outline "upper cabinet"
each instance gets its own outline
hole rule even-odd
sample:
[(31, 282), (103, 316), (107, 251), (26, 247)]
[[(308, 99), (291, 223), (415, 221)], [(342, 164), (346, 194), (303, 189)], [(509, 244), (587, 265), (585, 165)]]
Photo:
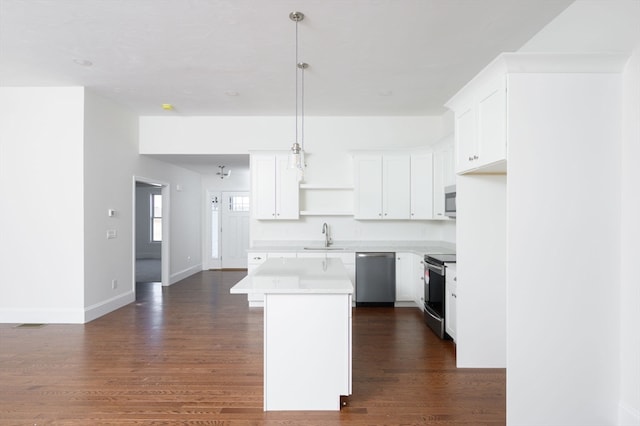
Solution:
[(410, 218), (416, 220), (432, 219), (434, 211), (433, 208), (433, 152), (426, 152), (411, 154), (410, 165)]
[(288, 168), (288, 154), (266, 154), (251, 154), (251, 181), (252, 211), (255, 219), (269, 219), (274, 220), (299, 219), (299, 187), (296, 170)]
[(354, 218), (359, 219), (410, 219), (410, 155), (392, 155), (358, 154), (354, 156)]
[(457, 173), (464, 173), (477, 170), (498, 172), (507, 170), (505, 163), (507, 154), (506, 127), (507, 106), (506, 99), (506, 77), (503, 67), (496, 66), (485, 70), (478, 78), (473, 80), (466, 86), (453, 98), (446, 105), (455, 112), (455, 139), (457, 156), (456, 167)]
[(445, 214), (445, 187), (456, 184), (456, 179), (454, 161), (454, 142), (452, 134), (436, 146), (433, 155), (433, 218), (446, 220), (450, 219)]

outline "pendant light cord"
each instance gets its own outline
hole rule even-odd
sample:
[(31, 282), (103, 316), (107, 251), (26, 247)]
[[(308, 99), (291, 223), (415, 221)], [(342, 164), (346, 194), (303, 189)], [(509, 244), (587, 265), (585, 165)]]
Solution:
[(299, 108), (298, 101), (299, 99), (298, 92), (299, 87), (298, 76), (298, 22), (296, 19), (295, 24), (295, 72), (296, 70), (295, 82), (296, 86), (295, 91), (295, 121), (295, 143), (298, 143), (298, 126), (299, 128), (298, 115)]

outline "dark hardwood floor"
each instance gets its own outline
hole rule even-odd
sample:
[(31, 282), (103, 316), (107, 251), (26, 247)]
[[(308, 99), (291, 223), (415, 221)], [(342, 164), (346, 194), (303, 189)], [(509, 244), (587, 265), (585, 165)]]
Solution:
[(356, 308), (353, 317), (353, 393), (348, 406), (339, 412), (263, 412), (262, 310), (247, 308), (246, 296), (229, 294), (229, 288), (244, 276), (245, 272), (204, 271), (166, 288), (153, 284), (138, 285), (138, 302), (84, 325), (46, 325), (42, 327), (18, 327), (14, 324), (0, 324), (0, 425), (190, 424), (285, 425), (505, 425), (505, 369), (455, 369), (455, 344), (440, 340), (423, 324), (419, 310), (410, 308)]

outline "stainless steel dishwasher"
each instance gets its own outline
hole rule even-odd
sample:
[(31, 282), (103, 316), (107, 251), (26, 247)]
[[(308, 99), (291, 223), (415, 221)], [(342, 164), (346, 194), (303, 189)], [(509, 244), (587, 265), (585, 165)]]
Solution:
[(356, 306), (393, 306), (395, 301), (396, 286), (395, 277), (395, 253), (391, 252), (360, 252), (356, 254)]

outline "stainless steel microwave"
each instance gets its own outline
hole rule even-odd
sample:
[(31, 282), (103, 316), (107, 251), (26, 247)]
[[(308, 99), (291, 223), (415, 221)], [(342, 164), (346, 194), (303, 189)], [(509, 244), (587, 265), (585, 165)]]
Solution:
[(444, 187), (445, 197), (445, 214), (447, 217), (456, 218), (456, 186), (454, 185)]

